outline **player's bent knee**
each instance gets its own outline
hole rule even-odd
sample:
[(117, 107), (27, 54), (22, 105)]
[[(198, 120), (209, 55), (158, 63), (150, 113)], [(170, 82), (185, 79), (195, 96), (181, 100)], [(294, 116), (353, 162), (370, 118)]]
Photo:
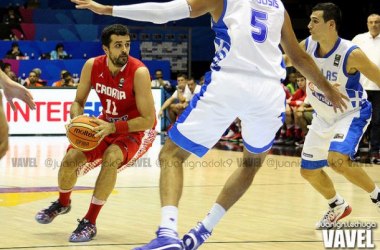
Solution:
[(344, 160), (340, 159), (342, 160), (333, 160), (329, 161), (328, 159), (329, 166), (336, 172), (340, 174), (344, 174), (346, 166), (348, 165), (346, 164), (345, 164)]
[(330, 152), (327, 160), (330, 167), (336, 172), (340, 174), (344, 174), (347, 167), (348, 167), (349, 163), (349, 156), (344, 155), (336, 152)]

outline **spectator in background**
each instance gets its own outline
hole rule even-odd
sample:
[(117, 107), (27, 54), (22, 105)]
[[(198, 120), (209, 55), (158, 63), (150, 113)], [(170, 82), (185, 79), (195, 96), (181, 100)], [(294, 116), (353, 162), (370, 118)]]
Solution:
[(163, 80), (163, 73), (161, 69), (159, 69), (155, 71), (155, 78), (156, 79), (152, 80), (151, 85), (152, 89), (153, 87), (160, 88), (165, 88), (165, 90), (170, 91), (171, 91), (172, 87), (169, 81), (165, 80)]
[(58, 43), (56, 46), (56, 49), (51, 52), (50, 55), (52, 60), (55, 60), (63, 58), (66, 56), (68, 56), (67, 52), (64, 49), (64, 45), (62, 43)]
[[(380, 89), (375, 83), (371, 81), (362, 74), (361, 75), (361, 82), (368, 95), (368, 99), (372, 105), (372, 119), (370, 123), (371, 128), (367, 130), (370, 134), (370, 158), (371, 162), (379, 163), (380, 135)], [(368, 17), (367, 21), (367, 25), (369, 32), (356, 35), (352, 41), (352, 42), (360, 47), (360, 48), (367, 56), (370, 60), (380, 68), (380, 16), (377, 14), (373, 14)], [(362, 140), (366, 140), (366, 135), (364, 135)]]
[(40, 79), (42, 72), (39, 68), (35, 68), (29, 73), (29, 77), (25, 80), (24, 86), (27, 87), (42, 87), (46, 85), (46, 81), (44, 81)]
[(288, 82), (286, 83), (286, 87), (287, 87), (291, 95), (293, 95), (298, 88), (297, 89), (296, 78), (296, 73), (290, 73), (288, 76)]
[(3, 16), (3, 23), (8, 24), (18, 24), (22, 22), (22, 18), (17, 14), (14, 8), (10, 7), (8, 9), (8, 13)]
[(7, 63), (3, 63), (1, 66), (1, 70), (2, 69), (4, 73), (8, 75), (8, 74), (11, 70), (11, 64)]
[(72, 77), (70, 73), (66, 70), (62, 70), (60, 74), (61, 80), (54, 82), (52, 86), (55, 87), (74, 87), (75, 85)]
[[(170, 98), (165, 101), (160, 110), (158, 116), (160, 118), (164, 116), (164, 112), (168, 107), (168, 112), (169, 118), (173, 124), (176, 120), (176, 118), (185, 108), (187, 106), (186, 103), (187, 98), (186, 97), (189, 93), (190, 92), (187, 86), (186, 79), (185, 75), (179, 74), (177, 77), (177, 83), (178, 81), (177, 89)], [(174, 103), (177, 99), (179, 103)]]
[(13, 71), (9, 71), (7, 74), (8, 77), (12, 80), (16, 82), (18, 81), (18, 79), (16, 75)]
[(151, 87), (154, 88), (163, 88), (164, 90), (164, 100), (167, 100), (173, 94), (174, 90), (174, 89), (171, 84), (168, 80), (163, 80), (163, 73), (161, 69), (159, 69), (155, 71), (155, 80), (154, 78), (151, 82)]
[(187, 107), (189, 103), (194, 96), (196, 94), (200, 92), (201, 88), (201, 86), (197, 85), (194, 78), (192, 77), (191, 77), (187, 79), (187, 86), (189, 90), (189, 91), (186, 95), (186, 101), (184, 105), (184, 107)]
[(294, 94), (291, 98), (286, 100), (285, 120), (286, 128), (286, 134), (281, 133), (279, 138), (276, 142), (276, 144), (280, 144), (284, 143), (287, 145), (292, 145), (296, 142), (300, 141), (302, 138), (301, 128), (299, 126), (295, 121), (295, 113), (298, 107), (302, 104), (306, 97), (306, 78), (302, 74), (297, 72), (295, 75), (296, 81), (299, 88)]
[(6, 58), (11, 59), (16, 59), (17, 56), (24, 56), (24, 55), (19, 49), (18, 43), (14, 42), (13, 41), (11, 50), (9, 50), (6, 54)]

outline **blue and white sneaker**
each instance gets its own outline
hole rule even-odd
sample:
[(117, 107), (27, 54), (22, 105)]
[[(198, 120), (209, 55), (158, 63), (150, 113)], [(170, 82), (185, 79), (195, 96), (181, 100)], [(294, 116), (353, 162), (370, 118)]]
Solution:
[(152, 240), (151, 242), (143, 246), (132, 249), (133, 250), (182, 250), (184, 249), (183, 245), (181, 241), (178, 237), (178, 234), (174, 230), (166, 228), (158, 228), (160, 229), (156, 232), (157, 238)]
[(191, 229), (189, 233), (184, 235), (183, 239), (182, 240), (185, 247), (185, 250), (194, 250), (198, 249), (200, 245), (201, 245), (211, 236), (211, 232), (208, 231), (204, 226), (202, 222), (198, 222), (197, 226), (195, 228)]

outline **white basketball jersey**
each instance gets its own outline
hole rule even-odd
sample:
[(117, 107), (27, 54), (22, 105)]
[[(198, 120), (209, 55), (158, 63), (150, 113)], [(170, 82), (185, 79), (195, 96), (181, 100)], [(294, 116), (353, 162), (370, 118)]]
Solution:
[(343, 115), (360, 110), (362, 105), (367, 101), (367, 95), (360, 82), (360, 72), (358, 71), (353, 75), (349, 75), (346, 70), (348, 55), (358, 47), (350, 41), (339, 38), (336, 43), (333, 49), (323, 57), (319, 57), (317, 54), (317, 50), (319, 46), (318, 42), (312, 40), (311, 36), (306, 39), (306, 51), (309, 53), (328, 81), (332, 83), (336, 82), (340, 83), (339, 90), (344, 94), (349, 97), (350, 102), (346, 102), (347, 106), (347, 110), (345, 110), (343, 114), (338, 110), (336, 114), (331, 104), (320, 90), (309, 81), (307, 85), (307, 93), (308, 99), (311, 105), (315, 110), (318, 116), (322, 118), (327, 122), (333, 122)]
[(214, 72), (219, 71), (263, 76), (280, 80), (286, 78), (286, 73), (285, 66), (282, 59), (282, 53), (279, 47), (281, 39), (281, 31), (283, 26), (285, 15), (285, 10), (281, 0), (224, 0), (224, 12), (216, 24), (212, 19), (212, 28), (216, 34), (215, 42), (216, 53), (211, 68)]

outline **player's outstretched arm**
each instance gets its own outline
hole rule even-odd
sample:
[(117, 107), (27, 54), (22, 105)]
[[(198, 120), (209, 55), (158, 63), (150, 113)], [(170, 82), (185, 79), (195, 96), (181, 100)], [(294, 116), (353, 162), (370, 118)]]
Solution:
[(8, 149), (8, 126), (5, 115), (2, 103), (2, 95), (0, 91), (0, 159), (5, 155)]
[(112, 6), (102, 5), (94, 1), (90, 0), (70, 0), (76, 4), (76, 9), (88, 9), (98, 14), (108, 15), (112, 15), (116, 17), (119, 17), (137, 21), (151, 22), (159, 24), (166, 23), (170, 21), (178, 20), (190, 17), (190, 9), (189, 5), (186, 0), (175, 0), (163, 3), (156, 3), (150, 2), (139, 4), (126, 5), (118, 6)]
[(90, 58), (92, 59), (87, 60), (81, 71), (81, 75), (77, 90), (75, 99), (71, 107), (70, 112), (71, 120), (80, 115), (83, 115), (84, 111), (84, 107), (86, 102), (92, 86), (91, 83), (91, 73), (94, 61), (94, 58)]
[(30, 109), (34, 110), (36, 108), (36, 104), (33, 100), (32, 94), (24, 87), (10, 79), (0, 68), (0, 85), (4, 90), (4, 94), (6, 99), (10, 105), (14, 112), (15, 110), (16, 112), (16, 108), (13, 102), (14, 97), (15, 98), (20, 99), (28, 105)]
[(284, 24), (282, 30), (282, 35), (281, 44), (285, 52), (291, 61), (294, 67), (295, 67), (309, 80), (320, 89), (324, 93), (326, 97), (332, 104), (335, 112), (339, 109), (343, 113), (343, 109), (347, 109), (347, 106), (344, 100), (349, 101), (349, 98), (340, 92), (338, 88), (332, 86), (325, 78), (313, 60), (299, 44), (294, 33), (288, 13), (286, 12)]
[(104, 15), (112, 15), (112, 10), (113, 6), (103, 5), (91, 0), (72, 0), (70, 1), (78, 5), (74, 6), (78, 9), (88, 9), (92, 11), (97, 14)]

